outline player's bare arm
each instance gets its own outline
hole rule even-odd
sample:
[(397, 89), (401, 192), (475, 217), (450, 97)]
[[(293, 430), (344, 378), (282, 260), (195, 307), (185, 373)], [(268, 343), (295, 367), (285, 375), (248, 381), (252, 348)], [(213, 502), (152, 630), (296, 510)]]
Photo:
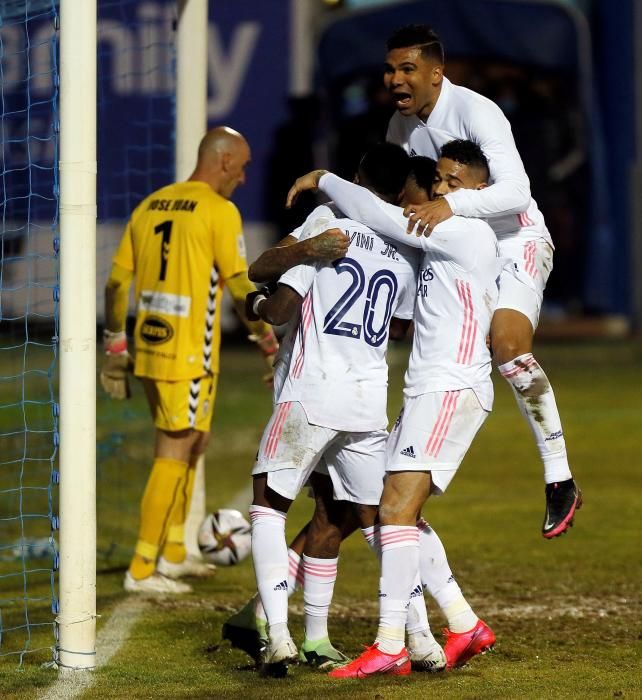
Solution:
[(268, 282), (276, 280), (286, 271), (300, 264), (310, 264), (316, 262), (330, 262), (346, 255), (349, 245), (349, 239), (340, 229), (331, 229), (317, 236), (312, 237), (303, 241), (299, 241), (293, 236), (288, 236), (280, 241), (278, 245), (265, 251), (255, 262), (250, 265), (248, 276), (254, 282)]
[(287, 196), (286, 203), (286, 208), (290, 208), (294, 205), (299, 194), (305, 191), (315, 191), (318, 187), (319, 181), (321, 178), (327, 171), (322, 169), (318, 169), (308, 173), (303, 176), (298, 178), (290, 189)]
[(301, 306), (302, 298), (295, 290), (285, 284), (281, 284), (275, 293), (268, 297), (259, 292), (248, 295), (246, 303), (246, 307), (248, 315), (252, 314), (266, 322), (275, 325), (281, 325), (288, 322), (297, 312)]

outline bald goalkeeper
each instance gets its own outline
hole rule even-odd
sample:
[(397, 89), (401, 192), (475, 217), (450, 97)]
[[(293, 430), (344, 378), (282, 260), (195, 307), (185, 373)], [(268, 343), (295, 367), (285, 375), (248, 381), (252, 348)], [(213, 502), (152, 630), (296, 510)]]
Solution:
[[(241, 216), (230, 198), (237, 187), (245, 182), (245, 170), (252, 153), (243, 135), (227, 126), (209, 130), (199, 145), (197, 166), (188, 181), (171, 184), (152, 193), (133, 211), (115, 256), (105, 295), (104, 359), (101, 374), (102, 387), (114, 399), (129, 398), (128, 372), (132, 369), (143, 384), (156, 430), (153, 467), (141, 502), (140, 527), (134, 555), (125, 577), (124, 588), (131, 593), (180, 594), (191, 590), (181, 577), (207, 575), (207, 565), (186, 555), (183, 530), (191, 498), (196, 463), (208, 443), (219, 368), (220, 324), (220, 302), (225, 285), (230, 290), (237, 311), (269, 363), (279, 347), (270, 326), (262, 322), (247, 322), (244, 311), (245, 296), (256, 288), (248, 279)], [(137, 309), (135, 332), (135, 363), (128, 354), (125, 327), (130, 284), (134, 278)]]

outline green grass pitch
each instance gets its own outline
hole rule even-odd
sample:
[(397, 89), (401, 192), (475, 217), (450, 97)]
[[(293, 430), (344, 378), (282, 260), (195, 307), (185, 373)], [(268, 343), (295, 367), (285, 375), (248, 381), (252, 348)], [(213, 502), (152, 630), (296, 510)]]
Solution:
[[(583, 490), (585, 503), (569, 535), (547, 542), (539, 535), (544, 508), (542, 473), (534, 443), (505, 382), (495, 376), (496, 405), (445, 497), (431, 501), (423, 512), (444, 541), (454, 573), (477, 613), (493, 627), (498, 639), (495, 650), (453, 673), (434, 675), (413, 674), (407, 679), (372, 678), (365, 681), (335, 681), (302, 667), (292, 668), (287, 679), (260, 679), (245, 656), (220, 643), (220, 628), (227, 615), (246, 600), (255, 587), (251, 561), (219, 571), (213, 579), (195, 582), (193, 594), (147, 606), (119, 651), (95, 673), (94, 685), (81, 698), (371, 698), (519, 698), (642, 697), (642, 346), (634, 343), (579, 343), (542, 345), (535, 352), (555, 387), (575, 476)], [(98, 409), (98, 606), (100, 631), (125, 597), (121, 582), (135, 541), (139, 502), (151, 462), (153, 431), (139, 386), (129, 403), (113, 403), (100, 395)], [(262, 361), (252, 349), (231, 346), (224, 351), (212, 441), (207, 458), (208, 508), (223, 507), (246, 485), (261, 432), (271, 410), (270, 393), (261, 386)], [(344, 543), (330, 621), (331, 637), (352, 656), (375, 637), (377, 612), (377, 564), (358, 533)], [(55, 679), (55, 673), (41, 664), (50, 659), (51, 626), (32, 631), (29, 648), (44, 650), (26, 655), (20, 668), (16, 655), (0, 656), (0, 698), (36, 699)], [(50, 586), (45, 573), (29, 579), (29, 595), (44, 598), (29, 605), (31, 619), (50, 623)], [(391, 349), (390, 418), (394, 418), (401, 401), (401, 383), (408, 345)], [(0, 576), (0, 611), (6, 628), (14, 611), (6, 601), (24, 594), (24, 581)], [(293, 536), (310, 514), (311, 501), (303, 495), (292, 508), (287, 531)], [(296, 642), (302, 639), (302, 598), (299, 592), (291, 600), (291, 628)], [(25, 645), (24, 631), (3, 638), (1, 653)], [(17, 418), (9, 410), (0, 412), (0, 433), (9, 430)], [(430, 602), (433, 629), (439, 638), (444, 621)], [(1, 536), (3, 544), (15, 534), (10, 523)], [(0, 575), (8, 572), (14, 564), (0, 561)], [(10, 400), (0, 386), (0, 403)]]

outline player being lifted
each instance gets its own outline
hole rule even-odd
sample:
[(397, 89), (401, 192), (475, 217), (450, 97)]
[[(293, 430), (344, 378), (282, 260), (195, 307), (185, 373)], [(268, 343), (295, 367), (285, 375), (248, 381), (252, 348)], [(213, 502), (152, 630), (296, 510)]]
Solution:
[[(299, 655), (300, 661), (328, 670), (346, 657), (333, 647), (328, 638), (327, 618), (335, 580), (329, 573), (330, 569), (336, 574), (340, 542), (357, 529), (359, 522), (348, 502), (333, 500), (332, 485), (327, 476), (315, 472), (311, 476), (315, 499), (315, 511), (311, 520), (289, 546), (288, 596), (300, 587), (304, 588), (305, 616), (305, 640)], [(422, 518), (417, 523), (420, 530), (420, 570), (422, 587), (434, 598), (448, 622), (447, 642), (443, 650), (431, 634), (422, 596), (413, 595), (407, 626), (409, 651), (413, 669), (432, 672), (461, 665), (487, 645), (492, 632), (486, 628), (483, 638), (477, 637), (472, 644), (462, 645), (461, 636), (477, 626), (478, 619), (463, 595), (449, 566), (445, 550), (439, 536)], [(342, 214), (331, 202), (314, 209), (303, 224), (280, 244), (289, 246), (287, 255), (275, 255), (276, 248), (266, 251), (250, 266), (250, 273), (259, 281), (267, 281), (271, 275), (284, 272), (290, 268), (297, 257), (310, 254), (305, 244), (320, 239), (323, 247), (344, 245), (342, 239), (350, 240), (336, 228), (318, 234)], [(261, 649), (267, 644), (265, 612), (258, 594), (224, 624), (222, 636), (259, 662)], [(410, 171), (404, 187), (404, 201), (427, 201), (434, 181), (435, 161), (417, 156), (410, 159)], [(289, 366), (289, 334), (285, 336), (275, 363), (275, 402)], [(362, 534), (379, 557), (380, 549), (377, 532), (373, 526), (362, 528)], [(409, 321), (392, 318), (390, 338), (403, 337)]]
[(505, 271), (502, 275), (498, 305), (490, 327), (493, 357), (501, 374), (510, 384), (519, 406), (533, 433), (544, 467), (546, 506), (542, 535), (549, 539), (564, 533), (572, 523), (575, 511), (582, 505), (581, 493), (572, 478), (560, 419), (553, 390), (546, 375), (532, 353), (533, 335), (538, 323), (544, 289), (553, 265), (553, 244), (542, 215), (531, 195), (529, 181), (516, 148), (509, 124), (497, 104), (470, 90), (453, 84), (444, 76), (444, 50), (437, 34), (427, 25), (410, 25), (398, 30), (388, 39), (384, 81), (398, 109), (389, 123), (387, 140), (402, 146), (410, 153), (434, 158), (445, 143), (454, 139), (470, 139), (479, 145), (489, 162), (491, 185), (484, 190), (450, 189), (440, 199), (406, 209), (409, 228), (418, 223), (427, 236), (436, 225), (454, 215), (486, 218), (496, 233), (501, 255), (512, 259), (526, 274), (517, 278)]
[[(473, 439), (492, 407), (493, 389), (490, 377), (491, 361), (486, 339), (498, 297), (497, 280), (502, 265), (493, 231), (483, 220), (454, 216), (435, 227), (430, 237), (408, 236), (402, 210), (372, 197), (366, 190), (321, 170), (299, 179), (290, 194), (319, 186), (341, 209), (357, 220), (371, 221), (380, 232), (423, 249), (415, 312), (413, 345), (405, 380), (404, 405), (387, 444), (387, 475), (379, 508), (382, 572), (380, 591), (380, 621), (376, 641), (360, 657), (329, 674), (338, 678), (357, 678), (379, 673), (407, 675), (412, 668), (403, 640), (409, 601), (419, 569), (419, 534), (415, 520), (429, 495), (445, 492)], [(444, 192), (484, 188), (489, 178), (488, 162), (477, 145), (468, 141), (455, 141), (443, 146), (437, 166), (432, 196), (443, 196)], [(460, 663), (494, 644), (494, 634), (480, 619), (469, 631), (452, 636), (452, 646), (458, 648)]]
[(224, 286), (228, 286), (238, 311), (264, 355), (270, 360), (278, 348), (272, 329), (263, 322), (248, 322), (244, 316), (245, 295), (256, 288), (248, 281), (241, 218), (234, 204), (229, 199), (237, 186), (245, 182), (245, 168), (250, 159), (250, 148), (242, 135), (226, 126), (209, 131), (199, 145), (197, 166), (188, 181), (171, 184), (149, 195), (133, 212), (116, 253), (106, 291), (104, 346), (106, 354), (101, 373), (102, 385), (110, 396), (121, 399), (129, 396), (128, 375), (132, 361), (127, 351), (125, 324), (131, 280), (136, 277), (135, 375), (142, 381), (156, 429), (153, 467), (141, 503), (140, 528), (134, 556), (124, 581), (126, 591), (146, 593), (183, 593), (192, 589), (176, 579), (184, 576), (208, 574), (208, 565), (186, 556), (183, 531), (191, 496), (196, 462), (207, 446), (219, 370), (220, 304)]

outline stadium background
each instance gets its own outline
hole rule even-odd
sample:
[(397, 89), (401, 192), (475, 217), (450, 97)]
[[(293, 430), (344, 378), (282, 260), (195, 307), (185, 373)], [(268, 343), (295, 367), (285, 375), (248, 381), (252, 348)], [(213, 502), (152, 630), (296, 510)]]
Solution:
[[(348, 175), (367, 140), (381, 139), (389, 112), (377, 84), (382, 40), (393, 26), (415, 19), (430, 22), (444, 35), (449, 76), (496, 99), (511, 118), (520, 150), (558, 249), (541, 330), (541, 351), (560, 403), (573, 464), (589, 502), (571, 536), (554, 544), (536, 540), (542, 502), (536, 453), (505, 387), (497, 386), (497, 407), (449, 497), (434, 506), (434, 520), (447, 543), (453, 566), (481, 612), (502, 634), (497, 654), (453, 678), (434, 681), (446, 697), (496, 695), (537, 697), (581, 691), (625, 695), (640, 689), (640, 518), (639, 493), (640, 345), (633, 335), (639, 328), (639, 215), (635, 137), (641, 130), (639, 45), (634, 29), (639, 3), (627, 0), (614, 10), (606, 3), (457, 1), (329, 3), (276, 0), (238, 3), (211, 0), (209, 40), (209, 125), (228, 123), (246, 134), (254, 153), (247, 183), (234, 197), (243, 215), (250, 258), (286, 233), (311, 204), (310, 199), (289, 215), (280, 206), (291, 179), (314, 165), (328, 165)], [(31, 21), (29, 55), (18, 28), (2, 25), (4, 179), (0, 412), (2, 533), (0, 570), (2, 695), (25, 697), (52, 682), (52, 674), (38, 666), (50, 657), (55, 581), (50, 550), (13, 553), (17, 539), (48, 536), (57, 493), (48, 480), (55, 469), (55, 298), (56, 274), (50, 227), (56, 198), (33, 194), (55, 189), (54, 94), (45, 77), (52, 71), (51, 18), (43, 13)], [(98, 310), (111, 255), (129, 211), (151, 190), (173, 178), (173, 1), (100, 0)], [(254, 680), (240, 655), (216, 648), (221, 620), (254, 588), (250, 563), (203, 582), (189, 600), (142, 612), (134, 634), (93, 690), (104, 697), (201, 697), (245, 693)], [(139, 390), (129, 405), (115, 405), (100, 397), (98, 409), (99, 609), (105, 622), (123, 599), (119, 586), (135, 537), (138, 506), (151, 458), (150, 427)], [(212, 509), (246, 497), (247, 473), (270, 407), (268, 391), (258, 395), (260, 360), (242, 346), (242, 335), (228, 311), (223, 373), (208, 466), (208, 504)], [(351, 652), (370, 637), (374, 626), (376, 569), (362, 543), (353, 538), (344, 559), (337, 592), (335, 635)], [(397, 411), (404, 346), (392, 353), (391, 416)], [(325, 680), (302, 673), (287, 690), (293, 697), (309, 697)], [(291, 517), (292, 531), (303, 522), (310, 508), (303, 498)], [(370, 685), (371, 695), (401, 697), (398, 686)], [(275, 692), (267, 686), (255, 687), (256, 698)], [(556, 677), (556, 664), (567, 671), (564, 681)], [(28, 54), (30, 79), (21, 81)]]

